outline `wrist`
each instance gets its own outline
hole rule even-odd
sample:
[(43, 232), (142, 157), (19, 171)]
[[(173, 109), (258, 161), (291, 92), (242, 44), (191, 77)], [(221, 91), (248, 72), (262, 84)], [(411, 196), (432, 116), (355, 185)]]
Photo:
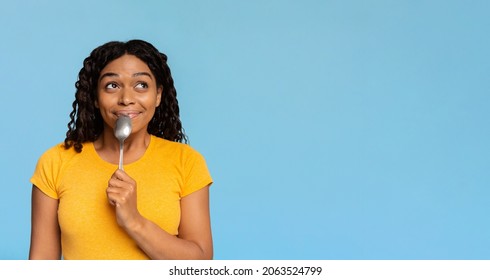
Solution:
[(135, 218), (128, 221), (124, 224), (123, 229), (131, 235), (133, 233), (139, 233), (144, 226), (145, 220), (141, 215), (137, 215)]

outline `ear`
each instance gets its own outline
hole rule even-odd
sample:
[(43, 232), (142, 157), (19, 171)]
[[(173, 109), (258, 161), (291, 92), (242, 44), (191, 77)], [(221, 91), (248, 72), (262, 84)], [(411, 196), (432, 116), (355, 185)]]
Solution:
[(157, 96), (156, 103), (155, 107), (158, 107), (160, 105), (161, 101), (162, 94), (163, 90), (163, 88), (161, 85), (159, 88), (158, 86), (157, 92)]
[(94, 104), (96, 108), (100, 109), (99, 108), (98, 100), (95, 100)]

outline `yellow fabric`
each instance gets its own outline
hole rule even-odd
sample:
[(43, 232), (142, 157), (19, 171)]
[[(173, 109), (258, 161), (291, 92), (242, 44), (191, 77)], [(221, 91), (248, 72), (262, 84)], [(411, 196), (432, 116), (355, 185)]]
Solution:
[[(82, 153), (76, 153), (73, 148), (67, 150), (60, 144), (46, 151), (39, 159), (31, 182), (47, 195), (59, 201), (58, 218), (61, 229), (62, 251), (64, 259), (148, 259), (131, 238), (117, 225), (114, 209), (107, 200), (106, 191), (109, 179), (118, 166), (104, 161), (98, 155), (92, 143), (84, 143)], [(146, 152), (138, 161), (124, 166), (124, 170), (137, 182), (137, 206), (143, 216), (159, 225), (163, 229), (173, 235), (177, 235), (180, 221), (180, 199), (212, 183), (212, 179), (207, 168), (204, 158), (196, 151), (188, 145), (169, 141), (153, 136)]]

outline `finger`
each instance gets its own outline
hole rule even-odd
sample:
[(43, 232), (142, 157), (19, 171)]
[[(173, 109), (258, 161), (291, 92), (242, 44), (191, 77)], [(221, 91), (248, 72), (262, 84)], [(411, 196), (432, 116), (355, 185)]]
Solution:
[(117, 171), (115, 172), (114, 172), (110, 179), (109, 178), (108, 185), (110, 187), (124, 187), (130, 184), (134, 184), (135, 181), (125, 173), (122, 170), (122, 173)]
[(111, 192), (117, 192), (123, 194), (132, 195), (130, 194), (136, 193), (136, 186), (133, 184), (129, 182), (122, 181), (115, 179), (114, 179), (109, 180), (109, 181), (107, 189)]
[(122, 188), (110, 183), (109, 182), (109, 186), (106, 189), (106, 195), (108, 199), (111, 204), (115, 205), (115, 204), (121, 195), (121, 192)]
[(116, 206), (121, 199), (121, 198), (124, 194), (125, 191), (124, 182), (114, 178), (113, 178), (109, 180), (108, 187), (106, 188), (106, 192), (107, 198), (111, 205)]
[(110, 205), (113, 206), (117, 206), (118, 204), (117, 198), (115, 194), (113, 193), (111, 193), (107, 192), (106, 195), (107, 195), (107, 199)]
[(106, 189), (106, 194), (109, 200), (111, 200), (117, 202), (117, 204), (124, 204), (129, 201), (133, 196), (134, 198), (135, 192), (134, 187), (128, 184), (128, 185), (121, 187), (115, 186), (111, 186)]
[(117, 169), (119, 170), (117, 170), (111, 175), (111, 179), (123, 180), (124, 176), (124, 173), (121, 173), (124, 171)]
[(117, 207), (121, 205), (125, 204), (129, 201), (136, 195), (136, 182), (126, 173), (122, 170), (116, 170), (112, 175), (108, 182), (108, 187), (106, 188), (106, 192), (107, 198), (110, 204)]
[(124, 187), (127, 183), (124, 182), (119, 179), (115, 178), (111, 178), (108, 182), (108, 188), (124, 188)]
[(110, 179), (109, 184), (113, 184), (112, 185), (121, 187), (124, 185), (120, 183), (123, 182), (124, 182), (135, 187), (136, 185), (136, 181), (128, 175), (128, 174), (121, 170), (116, 170), (112, 175)]
[(118, 169), (112, 174), (111, 178), (114, 178), (123, 181), (131, 181), (132, 179), (124, 170)]

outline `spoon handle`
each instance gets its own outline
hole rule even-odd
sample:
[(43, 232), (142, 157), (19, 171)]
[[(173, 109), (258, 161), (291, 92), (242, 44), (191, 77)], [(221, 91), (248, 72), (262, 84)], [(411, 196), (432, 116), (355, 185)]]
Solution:
[(119, 169), (124, 170), (123, 167), (123, 141), (120, 141), (120, 150), (119, 165)]

